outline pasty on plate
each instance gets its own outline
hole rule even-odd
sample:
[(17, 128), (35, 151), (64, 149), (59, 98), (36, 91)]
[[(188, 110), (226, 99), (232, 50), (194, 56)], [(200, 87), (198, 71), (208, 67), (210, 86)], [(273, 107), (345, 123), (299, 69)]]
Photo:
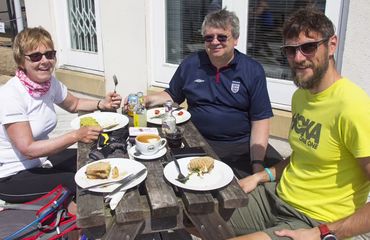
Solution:
[(109, 176), (111, 170), (111, 166), (110, 163), (106, 162), (96, 162), (98, 163), (94, 163), (87, 166), (86, 171), (85, 173), (88, 179), (107, 179)]
[(202, 175), (205, 173), (209, 173), (214, 167), (214, 159), (208, 156), (204, 156), (206, 157), (198, 157), (191, 159), (189, 163), (188, 164), (188, 168), (190, 172), (194, 172), (198, 174), (198, 175)]

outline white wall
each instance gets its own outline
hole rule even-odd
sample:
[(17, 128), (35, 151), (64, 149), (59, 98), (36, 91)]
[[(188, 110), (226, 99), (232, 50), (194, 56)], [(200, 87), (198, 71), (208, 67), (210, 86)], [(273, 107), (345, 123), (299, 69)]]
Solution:
[(25, 4), (27, 21), (27, 26), (30, 27), (36, 27), (41, 26), (45, 29), (50, 32), (50, 33), (53, 37), (53, 39), (56, 49), (58, 49), (58, 44), (56, 36), (56, 31), (54, 15), (55, 9), (54, 11), (53, 2), (50, 0), (24, 0)]
[(370, 4), (368, 0), (354, 0), (350, 1), (348, 21), (344, 49), (342, 71), (342, 75), (347, 77), (366, 91), (370, 97), (370, 34), (369, 30), (370, 24)]
[(127, 96), (129, 93), (141, 91), (146, 92), (148, 81), (147, 77), (148, 73), (146, 42), (146, 20), (145, 16), (146, 12), (144, 0), (127, 1), (100, 0), (101, 10), (101, 23), (104, 59), (105, 74), (106, 80), (106, 87), (107, 91), (112, 90), (114, 85), (112, 77), (114, 73), (117, 77), (119, 82), (117, 89), (122, 96)]

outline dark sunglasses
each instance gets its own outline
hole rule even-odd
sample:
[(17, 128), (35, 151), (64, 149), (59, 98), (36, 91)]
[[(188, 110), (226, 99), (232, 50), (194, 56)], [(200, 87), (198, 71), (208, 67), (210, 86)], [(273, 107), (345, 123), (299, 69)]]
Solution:
[(311, 42), (300, 44), (302, 45), (286, 45), (281, 47), (281, 51), (284, 56), (287, 57), (294, 57), (296, 54), (298, 49), (304, 56), (308, 57), (313, 56), (316, 52), (318, 47), (323, 43), (329, 40), (329, 38), (325, 38), (318, 41)]
[(219, 35), (205, 35), (203, 38), (205, 42), (211, 43), (214, 39), (216, 37), (219, 42), (226, 42), (228, 40), (228, 36), (227, 35), (223, 35), (221, 34)]
[(54, 59), (55, 59), (56, 53), (56, 51), (54, 50), (50, 51), (46, 51), (45, 53), (37, 52), (27, 55), (24, 56), (28, 56), (32, 62), (37, 62), (41, 60), (44, 55), (47, 59), (51, 60)]

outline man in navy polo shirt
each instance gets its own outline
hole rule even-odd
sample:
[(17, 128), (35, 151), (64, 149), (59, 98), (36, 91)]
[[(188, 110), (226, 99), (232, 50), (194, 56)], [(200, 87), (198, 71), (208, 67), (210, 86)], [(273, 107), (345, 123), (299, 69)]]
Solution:
[[(169, 87), (162, 92), (146, 96), (146, 105), (149, 107), (163, 104), (168, 99), (180, 104), (186, 100), (188, 105), (188, 110), (191, 114), (193, 122), (221, 159), (232, 167), (240, 175), (247, 173), (263, 170), (263, 162), (268, 144), (269, 128), (269, 118), (273, 116), (267, 89), (265, 73), (261, 65), (257, 62), (235, 49), (239, 36), (239, 20), (234, 13), (223, 9), (207, 14), (202, 26), (202, 33), (205, 44), (205, 50), (196, 53), (186, 58), (180, 65), (171, 80)], [(273, 148), (269, 147), (274, 156), (275, 160), (281, 160), (280, 156)]]

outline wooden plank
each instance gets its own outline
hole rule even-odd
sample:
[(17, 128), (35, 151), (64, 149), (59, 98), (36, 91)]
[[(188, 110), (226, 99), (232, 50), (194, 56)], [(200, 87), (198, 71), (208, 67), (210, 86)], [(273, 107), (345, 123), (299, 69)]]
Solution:
[(145, 221), (138, 221), (140, 222), (135, 222), (123, 224), (119, 224), (115, 222), (113, 222), (113, 223), (109, 229), (108, 229), (106, 234), (104, 235), (102, 239), (110, 240), (115, 239), (119, 239), (132, 240), (136, 239), (136, 237), (140, 231), (143, 226), (144, 222)]
[[(215, 206), (213, 199), (213, 196), (209, 192), (205, 191), (204, 192), (185, 190), (180, 190), (182, 194), (182, 198), (184, 205), (188, 212), (193, 213), (209, 213), (215, 210)], [(186, 145), (190, 147), (194, 147), (201, 146), (205, 151), (208, 155), (218, 160), (218, 158), (214, 151), (202, 136), (197, 129), (194, 124), (189, 120), (185, 125), (184, 138)]]
[(234, 178), (230, 184), (226, 187), (221, 189), (217, 192), (217, 198), (219, 202), (221, 207), (229, 209), (242, 207), (247, 205), (248, 201), (248, 194), (244, 192), (237, 182), (238, 181)]
[(144, 211), (143, 207), (141, 203), (140, 194), (137, 188), (135, 188), (127, 191), (121, 200), (118, 204), (115, 210), (116, 218), (117, 223), (127, 223), (135, 221), (140, 221), (144, 220)]
[(183, 229), (179, 229), (181, 230), (169, 231), (161, 232), (160, 235), (161, 233), (162, 240), (180, 240), (178, 239), (185, 240), (192, 240), (192, 238), (190, 234), (185, 230)]
[(193, 214), (187, 213), (187, 215), (190, 219), (203, 239), (206, 240), (222, 240), (230, 238), (235, 236), (235, 234), (232, 229), (228, 226), (221, 216), (216, 212), (211, 212), (213, 213), (201, 214)]
[(180, 210), (176, 217), (173, 216), (161, 218), (162, 217), (153, 218), (150, 213), (148, 201), (144, 200), (146, 196), (142, 196), (141, 200), (142, 200), (143, 205), (147, 204), (146, 209), (149, 209), (148, 210), (145, 215), (145, 227), (141, 234), (143, 234), (156, 232), (160, 232), (170, 230), (181, 229), (185, 228), (184, 227), (183, 223), (184, 219), (183, 213), (184, 214), (183, 208), (181, 200), (178, 199), (178, 204), (179, 202)]
[(179, 212), (179, 207), (176, 196), (171, 186), (165, 182), (163, 174), (163, 168), (160, 161), (147, 161), (142, 163), (147, 167), (148, 171), (147, 178), (145, 182), (145, 187), (146, 191), (149, 201), (151, 212), (153, 218), (177, 216)]
[[(105, 227), (105, 217), (103, 197), (101, 193), (94, 193), (77, 187), (77, 193), (76, 191), (77, 198), (76, 202), (78, 206), (84, 206), (77, 208), (77, 226), (81, 228)], [(90, 150), (93, 145), (91, 144), (78, 143), (78, 150), (77, 154), (78, 162), (77, 160), (78, 166), (77, 164), (78, 169), (83, 166), (87, 164), (89, 160), (88, 155)]]
[(185, 127), (184, 134), (184, 138), (186, 142), (186, 144), (190, 147), (196, 147), (201, 146), (205, 150), (208, 155), (215, 159), (219, 159), (215, 152), (214, 151), (210, 146), (208, 143), (199, 132), (197, 128), (195, 126), (191, 121), (189, 121), (183, 126)]
[(207, 192), (196, 192), (187, 190), (183, 190), (182, 193), (182, 197), (183, 203), (187, 211), (191, 213), (200, 213), (204, 214), (213, 212), (215, 209), (215, 204), (213, 196), (209, 193)]

